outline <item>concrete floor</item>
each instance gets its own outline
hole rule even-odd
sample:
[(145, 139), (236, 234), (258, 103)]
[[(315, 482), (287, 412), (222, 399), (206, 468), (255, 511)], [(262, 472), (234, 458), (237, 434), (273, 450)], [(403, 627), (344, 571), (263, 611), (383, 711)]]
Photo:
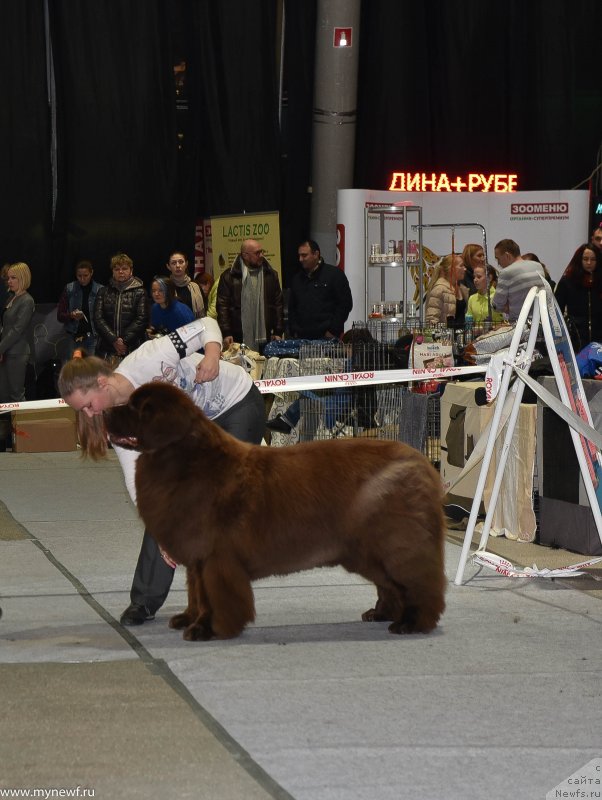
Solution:
[[(468, 565), (464, 587), (448, 587), (448, 607), (438, 630), (429, 636), (392, 637), (382, 623), (361, 623), (359, 614), (373, 603), (374, 588), (338, 569), (322, 569), (256, 584), (257, 621), (240, 638), (226, 642), (188, 643), (167, 627), (168, 617), (185, 605), (184, 573), (179, 569), (167, 603), (154, 621), (134, 630), (120, 627), (141, 537), (141, 525), (129, 501), (114, 456), (99, 464), (81, 461), (76, 453), (36, 454), (0, 453), (0, 497), (8, 509), (0, 520), (0, 710), (0, 789), (17, 789), (65, 790), (83, 798), (294, 798), (298, 800), (504, 800), (555, 797), (554, 788), (602, 754), (602, 605), (599, 592), (582, 591), (589, 580), (510, 580)], [(457, 534), (447, 544), (447, 575), (453, 579), (460, 552)]]

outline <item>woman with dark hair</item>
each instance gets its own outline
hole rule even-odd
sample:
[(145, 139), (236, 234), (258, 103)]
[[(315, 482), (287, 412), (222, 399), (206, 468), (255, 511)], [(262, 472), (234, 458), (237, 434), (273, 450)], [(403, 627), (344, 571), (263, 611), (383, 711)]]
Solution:
[(174, 251), (170, 255), (166, 265), (171, 275), (171, 280), (174, 286), (175, 297), (190, 308), (195, 318), (200, 318), (205, 316), (205, 305), (203, 295), (201, 289), (197, 283), (193, 281), (188, 274), (188, 261), (185, 255), (180, 251)]
[(60, 296), (57, 308), (57, 321), (64, 325), (64, 329), (68, 337), (68, 348), (65, 356), (70, 358), (76, 347), (83, 347), (89, 355), (94, 354), (96, 345), (96, 332), (94, 326), (93, 311), (96, 298), (102, 286), (93, 279), (94, 270), (92, 264), (89, 260), (80, 260), (75, 267), (75, 280), (66, 284)]
[(194, 281), (200, 288), (205, 309), (205, 313), (208, 313), (211, 292), (215, 282), (212, 273), (204, 272), (196, 275)]
[(602, 342), (602, 252), (592, 244), (586, 243), (578, 247), (558, 283), (555, 292), (556, 299), (562, 311), (573, 326), (579, 340), (573, 342), (576, 349), (581, 349), (593, 341)]
[(155, 335), (169, 333), (195, 319), (194, 314), (190, 308), (176, 298), (174, 286), (171, 280), (155, 275), (151, 284), (151, 295), (154, 302), (151, 308), (151, 328), (148, 335)]

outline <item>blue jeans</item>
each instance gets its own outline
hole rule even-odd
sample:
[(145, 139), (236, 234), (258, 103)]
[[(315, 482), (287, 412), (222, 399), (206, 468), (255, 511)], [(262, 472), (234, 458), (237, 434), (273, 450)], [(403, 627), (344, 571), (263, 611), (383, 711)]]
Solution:
[[(338, 388), (333, 393), (325, 397), (311, 391), (306, 391), (300, 392), (300, 397), (317, 401), (323, 404), (324, 412), (324, 423), (327, 428), (332, 428), (337, 421), (344, 421), (340, 419), (349, 413), (351, 406), (351, 390), (347, 388)], [(294, 428), (298, 423), (301, 415), (301, 403), (299, 398), (288, 407), (284, 413), (285, 417)]]
[(91, 335), (83, 338), (81, 341), (76, 341), (72, 336), (70, 339), (67, 355), (67, 360), (71, 358), (75, 349), (82, 348), (89, 356), (95, 354), (96, 342), (96, 335)]

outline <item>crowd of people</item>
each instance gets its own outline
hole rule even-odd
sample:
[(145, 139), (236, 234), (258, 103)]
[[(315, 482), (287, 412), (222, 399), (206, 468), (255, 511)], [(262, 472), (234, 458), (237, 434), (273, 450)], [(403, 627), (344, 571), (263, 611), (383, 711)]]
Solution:
[[(57, 320), (64, 326), (62, 361), (69, 360), (76, 349), (101, 358), (115, 366), (150, 339), (166, 335), (189, 322), (207, 316), (217, 321), (225, 347), (236, 340), (261, 353), (268, 342), (290, 336), (337, 338), (343, 333), (343, 327), (352, 307), (351, 293), (347, 279), (342, 271), (323, 262), (317, 242), (306, 240), (299, 245), (300, 275), (295, 277), (290, 293), (289, 305), (293, 312), (286, 332), (284, 298), (278, 273), (269, 263), (260, 242), (249, 239), (244, 241), (235, 262), (215, 280), (211, 274), (203, 273), (191, 279), (187, 256), (179, 251), (171, 252), (165, 266), (165, 274), (155, 274), (148, 289), (135, 273), (133, 260), (124, 252), (117, 253), (110, 260), (110, 276), (105, 283), (98, 282), (92, 262), (84, 258), (75, 264), (74, 279), (65, 285), (57, 303)], [(6, 263), (0, 274), (0, 402), (23, 402), (30, 393), (27, 378), (28, 370), (34, 372), (35, 356), (33, 329), (34, 300), (27, 290), (32, 282), (29, 267), (23, 263)]]
[[(133, 260), (121, 251), (110, 259), (110, 278), (104, 285), (97, 281), (92, 263), (83, 259), (76, 264), (74, 279), (65, 286), (58, 301), (57, 320), (63, 324), (67, 343), (62, 360), (70, 358), (76, 347), (116, 365), (149, 339), (168, 334), (190, 321), (207, 316), (217, 321), (226, 348), (235, 341), (261, 353), (268, 342), (284, 338), (305, 339), (340, 339), (353, 305), (350, 287), (344, 272), (323, 260), (318, 243), (308, 239), (298, 245), (298, 268), (291, 277), (286, 310), (279, 275), (269, 262), (259, 241), (247, 239), (242, 244), (234, 263), (215, 280), (209, 272), (190, 278), (187, 255), (176, 250), (166, 260), (165, 274), (155, 274), (148, 289), (135, 274)], [(458, 329), (464, 326), (467, 315), (477, 330), (516, 320), (528, 289), (543, 278), (549, 282), (569, 323), (575, 350), (602, 339), (602, 226), (594, 229), (588, 242), (579, 245), (556, 286), (546, 267), (535, 253), (521, 253), (518, 243), (502, 238), (493, 249), (498, 268), (488, 265), (482, 244), (467, 243), (461, 251), (440, 258), (425, 294), (424, 319), (426, 326), (442, 325)], [(32, 323), (35, 305), (28, 291), (32, 276), (26, 263), (5, 264), (0, 274), (0, 402), (19, 402), (25, 399), (29, 375), (35, 364)]]
[(541, 285), (543, 279), (549, 284), (567, 321), (575, 350), (579, 350), (593, 341), (602, 341), (602, 226), (597, 226), (592, 232), (590, 241), (578, 246), (557, 285), (551, 277), (547, 267), (534, 252), (521, 253), (520, 245), (510, 239), (502, 239), (495, 245), (494, 252), (497, 268), (487, 264), (483, 246), (472, 243), (466, 245), (461, 253), (453, 253), (440, 259), (429, 282), (425, 298), (425, 324), (430, 325), (442, 325), (457, 329), (465, 326), (467, 316), (476, 328), (516, 322), (524, 301), (531, 287)]

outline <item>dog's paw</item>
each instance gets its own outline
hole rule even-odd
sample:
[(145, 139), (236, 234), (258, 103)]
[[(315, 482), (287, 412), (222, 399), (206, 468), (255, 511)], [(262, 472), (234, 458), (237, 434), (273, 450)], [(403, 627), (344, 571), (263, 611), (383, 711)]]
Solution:
[(362, 621), (370, 621), (368, 622), (377, 621), (386, 621), (391, 620), (392, 617), (383, 613), (377, 608), (370, 609), (363, 613), (361, 617)]
[(190, 625), (192, 621), (192, 617), (186, 612), (182, 612), (171, 617), (169, 621), (168, 626), (173, 629), (179, 630), (185, 628)]
[(399, 635), (404, 634), (414, 633), (419, 632), (414, 630), (406, 623), (397, 621), (388, 626), (388, 630), (390, 633)]
[(190, 625), (184, 630), (183, 637), (185, 641), (207, 641), (215, 637), (215, 635), (208, 621), (201, 621)]
[(428, 633), (435, 629), (437, 624), (437, 620), (433, 620), (421, 618), (414, 614), (405, 615), (401, 620), (394, 621), (388, 628), (389, 632), (395, 634), (423, 634)]

